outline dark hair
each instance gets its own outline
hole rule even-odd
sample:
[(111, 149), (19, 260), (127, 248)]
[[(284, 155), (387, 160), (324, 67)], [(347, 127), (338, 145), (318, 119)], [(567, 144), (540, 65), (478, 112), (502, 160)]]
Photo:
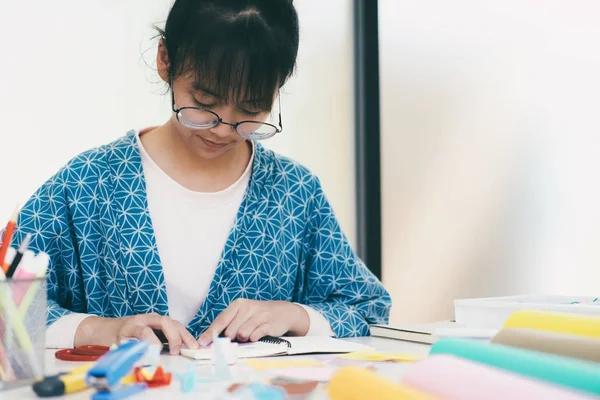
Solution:
[(170, 65), (168, 73), (171, 80), (189, 73), (194, 74), (197, 82), (213, 91), (226, 101), (237, 102), (251, 100), (260, 100), (260, 105), (268, 109), (272, 106), (272, 96), (294, 72), (299, 42), (299, 32), (298, 17), (292, 0), (176, 0), (168, 16), (164, 31), (159, 30), (166, 47)]

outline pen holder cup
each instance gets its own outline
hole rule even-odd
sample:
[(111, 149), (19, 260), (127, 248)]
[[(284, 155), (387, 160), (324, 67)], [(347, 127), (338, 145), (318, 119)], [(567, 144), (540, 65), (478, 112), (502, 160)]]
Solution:
[(35, 279), (12, 279), (0, 281), (0, 390), (9, 388), (20, 383), (33, 380), (42, 377), (44, 372), (44, 359), (47, 297), (46, 288), (46, 278), (37, 278)]

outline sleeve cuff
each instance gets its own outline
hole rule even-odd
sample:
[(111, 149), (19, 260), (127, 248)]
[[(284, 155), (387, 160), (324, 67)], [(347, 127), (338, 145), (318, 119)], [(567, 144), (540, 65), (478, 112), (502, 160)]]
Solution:
[(305, 309), (309, 316), (309, 329), (305, 336), (323, 336), (334, 337), (335, 335), (333, 331), (329, 322), (322, 314), (311, 307), (297, 303)]
[(74, 348), (74, 343), (75, 335), (79, 326), (82, 321), (92, 314), (75, 313), (71, 313), (60, 318), (48, 326), (46, 332), (46, 348), (55, 349)]

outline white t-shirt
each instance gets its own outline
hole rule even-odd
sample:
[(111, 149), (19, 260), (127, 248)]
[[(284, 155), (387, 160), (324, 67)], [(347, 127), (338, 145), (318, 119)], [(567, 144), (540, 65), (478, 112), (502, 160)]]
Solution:
[[(170, 317), (186, 325), (193, 319), (207, 295), (223, 249), (242, 201), (251, 176), (254, 156), (254, 147), (250, 162), (240, 178), (229, 187), (222, 191), (209, 193), (191, 191), (178, 183), (165, 173), (152, 159), (143, 146), (138, 135), (138, 141), (146, 183), (148, 205), (165, 279)], [(46, 335), (46, 348), (72, 348), (76, 331), (79, 325), (89, 314), (73, 313), (59, 319), (48, 327)], [(302, 305), (310, 316), (310, 328), (307, 335), (335, 336), (329, 323), (318, 311), (306, 306)]]

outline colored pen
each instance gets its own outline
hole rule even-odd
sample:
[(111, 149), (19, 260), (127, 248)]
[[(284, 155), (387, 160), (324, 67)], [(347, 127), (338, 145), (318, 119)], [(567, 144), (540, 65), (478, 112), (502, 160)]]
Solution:
[[(21, 348), (28, 358), (29, 364), (33, 372), (35, 378), (43, 376), (43, 372), (35, 354), (33, 344), (22, 319), (19, 317), (17, 308), (12, 298), (12, 292), (7, 282), (6, 290), (0, 291), (0, 302), (3, 306), (7, 320), (5, 323), (8, 327), (12, 327)], [(4, 271), (0, 271), (0, 282), (6, 281), (6, 277)]]
[[(7, 381), (15, 379), (15, 374), (10, 363), (2, 338), (0, 338), (0, 376), (2, 379), (2, 381)], [(4, 271), (0, 268), (0, 285), (7, 285), (4, 289), (0, 287), (0, 294), (4, 296), (4, 292), (9, 292), (10, 290), (7, 283), (2, 283), (6, 281)], [(5, 329), (8, 330), (7, 321), (5, 321)], [(4, 301), (1, 296), (0, 298), (0, 303), (1, 305)], [(8, 293), (7, 298), (10, 297), (10, 293)]]
[[(17, 208), (14, 212), (6, 227), (5, 232), (3, 238), (2, 244), (0, 247), (0, 265), (4, 266), (4, 261), (7, 249), (10, 245), (16, 224), (18, 219), (19, 209)], [(8, 270), (4, 270), (5, 274)]]
[(6, 252), (4, 260), (4, 262), (0, 267), (3, 271), (7, 271), (14, 258), (16, 254), (16, 250), (12, 247), (9, 247)]
[(31, 234), (28, 233), (19, 247), (11, 264), (6, 274), (7, 278), (12, 278), (16, 271), (22, 259), (24, 254), (27, 250), (29, 246), (31, 239)]
[(10, 361), (7, 355), (6, 350), (2, 342), (0, 340), (0, 376), (1, 380), (6, 382), (15, 379), (15, 374), (10, 363)]

